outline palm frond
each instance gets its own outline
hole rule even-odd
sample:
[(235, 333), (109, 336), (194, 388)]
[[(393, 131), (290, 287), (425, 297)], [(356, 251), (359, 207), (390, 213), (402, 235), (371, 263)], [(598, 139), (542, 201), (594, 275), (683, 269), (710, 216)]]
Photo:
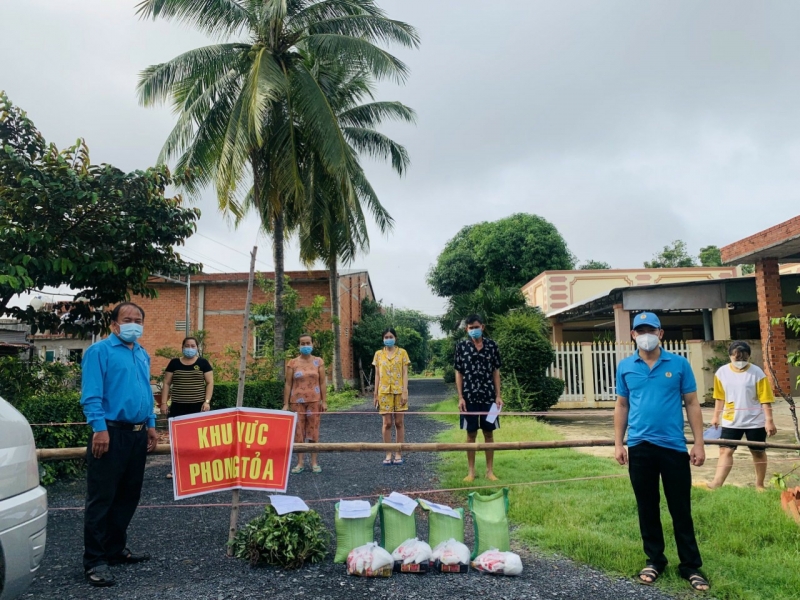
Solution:
[(367, 40), (350, 37), (346, 35), (325, 33), (309, 35), (297, 43), (325, 62), (345, 61), (364, 66), (372, 76), (379, 80), (387, 78), (391, 78), (400, 83), (405, 81), (409, 73), (408, 68), (401, 60)]
[(384, 119), (388, 119), (412, 123), (416, 123), (416, 114), (414, 110), (399, 102), (381, 101), (355, 106), (339, 114), (340, 122), (345, 126), (361, 128), (373, 128), (381, 124)]
[(420, 40), (419, 35), (413, 27), (405, 23), (388, 19), (382, 16), (376, 16), (365, 14), (358, 14), (335, 17), (308, 24), (306, 28), (309, 35), (322, 34), (333, 34), (347, 36), (387, 44), (396, 43), (404, 47), (415, 48), (419, 46)]
[(403, 175), (410, 163), (407, 151), (403, 146), (393, 141), (389, 137), (374, 130), (357, 127), (344, 127), (343, 132), (348, 141), (357, 152), (368, 155), (374, 158), (385, 160), (391, 158), (392, 166), (398, 174)]
[(249, 26), (255, 25), (253, 15), (246, 9), (242, 2), (235, 0), (144, 0), (136, 6), (136, 13), (142, 18), (163, 18), (167, 20), (174, 20), (188, 25), (212, 36), (228, 36), (237, 34)]

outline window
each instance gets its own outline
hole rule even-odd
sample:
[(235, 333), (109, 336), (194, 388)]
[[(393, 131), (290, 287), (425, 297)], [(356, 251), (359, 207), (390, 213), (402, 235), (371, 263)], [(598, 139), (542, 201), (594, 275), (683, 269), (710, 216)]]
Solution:
[(253, 337), (254, 341), (254, 351), (253, 349), (254, 356), (260, 358), (265, 356), (269, 353), (271, 349), (267, 339), (265, 335), (256, 333)]

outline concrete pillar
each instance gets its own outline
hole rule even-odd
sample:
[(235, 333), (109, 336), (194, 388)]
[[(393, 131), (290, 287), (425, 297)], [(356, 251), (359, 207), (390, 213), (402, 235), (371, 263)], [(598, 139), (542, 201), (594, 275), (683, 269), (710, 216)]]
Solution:
[(563, 343), (563, 324), (551, 320), (552, 334), (552, 341), (554, 344)]
[(688, 355), (688, 359), (698, 387), (697, 391), (700, 402), (703, 402), (706, 391), (704, 383), (705, 377), (705, 372), (704, 368), (705, 362), (703, 356), (703, 342), (700, 340), (687, 340)]
[(205, 286), (201, 284), (197, 286), (198, 291), (197, 310), (197, 317), (196, 321), (198, 330), (204, 330), (204, 292)]
[(614, 311), (615, 329), (616, 343), (631, 343), (631, 328), (630, 312), (624, 309), (622, 304), (617, 304), (613, 306)]
[[(768, 359), (775, 373), (774, 379), (769, 368), (764, 368), (772, 382), (776, 392), (778, 387), (782, 388), (785, 392), (790, 393), (793, 388), (790, 381), (787, 358), (786, 334), (784, 325), (771, 326), (771, 319), (783, 316), (782, 298), (780, 285), (779, 266), (777, 259), (759, 259), (755, 265), (755, 275), (760, 329), (762, 345), (765, 350), (765, 363)], [(772, 336), (770, 341), (770, 328)]]
[(712, 318), (713, 340), (717, 341), (731, 340), (731, 334), (730, 313), (728, 308), (721, 308), (719, 309), (712, 309)]

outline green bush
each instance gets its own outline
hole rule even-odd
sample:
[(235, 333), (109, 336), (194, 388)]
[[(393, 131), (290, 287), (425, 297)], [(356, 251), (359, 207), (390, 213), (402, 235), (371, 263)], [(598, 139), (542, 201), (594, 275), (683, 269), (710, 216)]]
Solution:
[(327, 551), (329, 540), (329, 534), (319, 514), (313, 510), (279, 516), (272, 506), (266, 506), (263, 515), (252, 520), (237, 532), (231, 544), (234, 554), (238, 558), (248, 560), (252, 567), (262, 563), (280, 566), (290, 569), (298, 568), (307, 562), (316, 563), (323, 560)]
[(522, 309), (497, 318), (494, 337), (500, 349), (503, 363), (502, 371), (507, 389), (503, 392), (504, 398), (509, 398), (509, 409), (527, 411), (546, 411), (557, 402), (563, 390), (564, 382), (547, 376), (545, 372), (555, 359), (555, 353), (549, 338), (549, 325), (545, 316), (537, 309)]
[[(283, 383), (273, 380), (268, 381), (246, 382), (244, 391), (243, 406), (252, 408), (275, 409), (280, 410), (283, 405)], [(238, 389), (238, 382), (215, 382), (211, 403), (212, 409), (231, 408), (235, 407)]]
[(31, 396), (60, 394), (66, 389), (73, 390), (79, 388), (80, 376), (80, 366), (76, 364), (66, 365), (56, 362), (45, 362), (36, 357), (30, 360), (23, 360), (18, 356), (0, 357), (0, 396), (15, 407)]
[[(21, 402), (17, 408), (31, 424), (48, 423), (83, 423), (85, 419), (80, 402), (80, 394), (76, 392), (65, 392), (61, 394), (54, 394), (31, 397)], [(51, 426), (32, 426), (36, 448), (66, 448), (87, 446), (92, 430), (86, 425), (53, 425)], [(75, 460), (46, 462), (42, 463), (45, 473), (42, 479), (42, 484), (49, 485), (59, 477), (64, 476), (73, 477), (81, 473), (85, 465), (83, 458)]]
[(455, 368), (451, 365), (446, 365), (443, 369), (443, 378), (445, 383), (455, 383)]

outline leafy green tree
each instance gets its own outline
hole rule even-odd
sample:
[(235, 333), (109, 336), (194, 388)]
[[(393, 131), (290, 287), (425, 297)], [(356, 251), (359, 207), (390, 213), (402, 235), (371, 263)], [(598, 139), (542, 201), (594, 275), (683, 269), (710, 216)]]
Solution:
[(473, 292), (454, 296), (449, 299), (446, 313), (440, 320), (440, 325), (446, 333), (459, 337), (463, 337), (462, 322), (468, 315), (477, 313), (484, 319), (489, 335), (492, 334), (494, 323), (496, 319), (512, 310), (519, 309), (527, 305), (524, 296), (519, 288), (504, 288), (491, 284), (483, 284)]
[(721, 251), (717, 246), (712, 245), (700, 248), (699, 259), (701, 266), (714, 267), (724, 266), (722, 264)]
[[(275, 303), (272, 299), (262, 304), (254, 304), (251, 308), (251, 313), (254, 324), (254, 333), (259, 342), (259, 351), (257, 359), (270, 358), (278, 354), (284, 359), (291, 358), (298, 354), (297, 348), (300, 336), (307, 333), (312, 335), (316, 353), (321, 356), (327, 365), (331, 364), (333, 349), (333, 332), (323, 324), (322, 317), (324, 312), (325, 298), (317, 295), (310, 306), (299, 306), (300, 294), (290, 286), (290, 279), (286, 277), (283, 287), (283, 302), (285, 313), (285, 328), (284, 345), (276, 349), (275, 322)], [(274, 298), (276, 291), (275, 280), (258, 276), (257, 281), (259, 286), (268, 298)]]
[(426, 363), (428, 350), (427, 345), (430, 337), (429, 326), (432, 318), (415, 311), (403, 309), (387, 309), (377, 302), (366, 299), (362, 302), (361, 319), (353, 328), (352, 341), (356, 363), (360, 360), (363, 369), (368, 373), (375, 352), (382, 347), (382, 334), (385, 329), (391, 327), (395, 329), (398, 335), (398, 345), (406, 349), (415, 371), (423, 370)]
[(558, 401), (564, 387), (564, 381), (546, 376), (546, 369), (553, 363), (556, 356), (549, 338), (549, 322), (539, 309), (525, 308), (500, 317), (496, 321), (494, 338), (500, 349), (503, 362), (502, 374), (504, 378), (504, 400), (509, 399), (509, 408), (513, 410), (534, 411), (547, 410)]
[(676, 239), (671, 245), (665, 246), (659, 254), (654, 255), (653, 260), (644, 262), (644, 268), (670, 268), (693, 267), (697, 266), (695, 259), (688, 252), (685, 242)]
[[(166, 167), (126, 173), (110, 165), (91, 164), (87, 144), (82, 140), (62, 151), (47, 142), (23, 110), (12, 104), (4, 92), (0, 92), (0, 273), (0, 312), (32, 325), (32, 331), (47, 330), (85, 336), (107, 330), (110, 314), (103, 309), (135, 295), (154, 297), (157, 292), (148, 281), (151, 273), (176, 274), (196, 271), (197, 267), (181, 260), (175, 248), (194, 232), (200, 210), (184, 208), (180, 197), (167, 198), (164, 194), (172, 179)], [(52, 312), (9, 306), (10, 301), (18, 294), (44, 288), (66, 286), (78, 291), (78, 299), (63, 318)]]
[(577, 267), (581, 270), (607, 270), (612, 268), (610, 264), (606, 262), (602, 261), (588, 260)]
[[(312, 152), (308, 166), (311, 175), (307, 189), (309, 197), (304, 213), (299, 216), (300, 246), (301, 259), (308, 265), (321, 260), (329, 271), (330, 295), (334, 314), (338, 314), (339, 300), (338, 266), (351, 264), (359, 251), (368, 252), (369, 240), (365, 208), (370, 212), (381, 233), (387, 233), (392, 225), (391, 217), (381, 204), (358, 161), (358, 153), (389, 160), (400, 176), (408, 167), (408, 157), (405, 148), (374, 129), (385, 117), (413, 123), (415, 113), (399, 102), (361, 102), (366, 98), (373, 100), (373, 79), (361, 68), (354, 69), (348, 64), (337, 63), (332, 65), (316, 65), (326, 96), (337, 116), (352, 153), (350, 185), (345, 188), (326, 172), (316, 153)], [(343, 387), (340, 345), (341, 336), (339, 319), (333, 319), (333, 384), (336, 391)]]
[(485, 283), (504, 288), (520, 288), (545, 270), (573, 269), (575, 260), (560, 233), (550, 222), (536, 215), (520, 213), (497, 221), (467, 226), (448, 242), (428, 275), (428, 283), (436, 295), (447, 297), (472, 293)]
[(312, 154), (323, 170), (344, 189), (352, 186), (353, 154), (326, 93), (319, 73), (309, 65), (340, 63), (359, 67), (376, 79), (404, 80), (408, 72), (406, 65), (377, 44), (389, 42), (415, 48), (420, 40), (411, 26), (388, 18), (373, 0), (144, 0), (137, 6), (140, 16), (179, 21), (224, 42), (189, 51), (167, 62), (149, 67), (141, 74), (138, 88), (140, 102), (149, 106), (171, 101), (179, 120), (160, 153), (163, 162), (177, 157), (177, 170), (188, 173), (186, 189), (195, 193), (213, 183), (221, 210), (239, 222), (249, 208), (258, 214), (265, 229), (272, 235), (276, 280), (274, 337), (278, 377), (283, 378), (282, 357), (285, 335), (285, 315), (283, 305), (284, 237), (304, 212), (309, 182), (307, 165)]

